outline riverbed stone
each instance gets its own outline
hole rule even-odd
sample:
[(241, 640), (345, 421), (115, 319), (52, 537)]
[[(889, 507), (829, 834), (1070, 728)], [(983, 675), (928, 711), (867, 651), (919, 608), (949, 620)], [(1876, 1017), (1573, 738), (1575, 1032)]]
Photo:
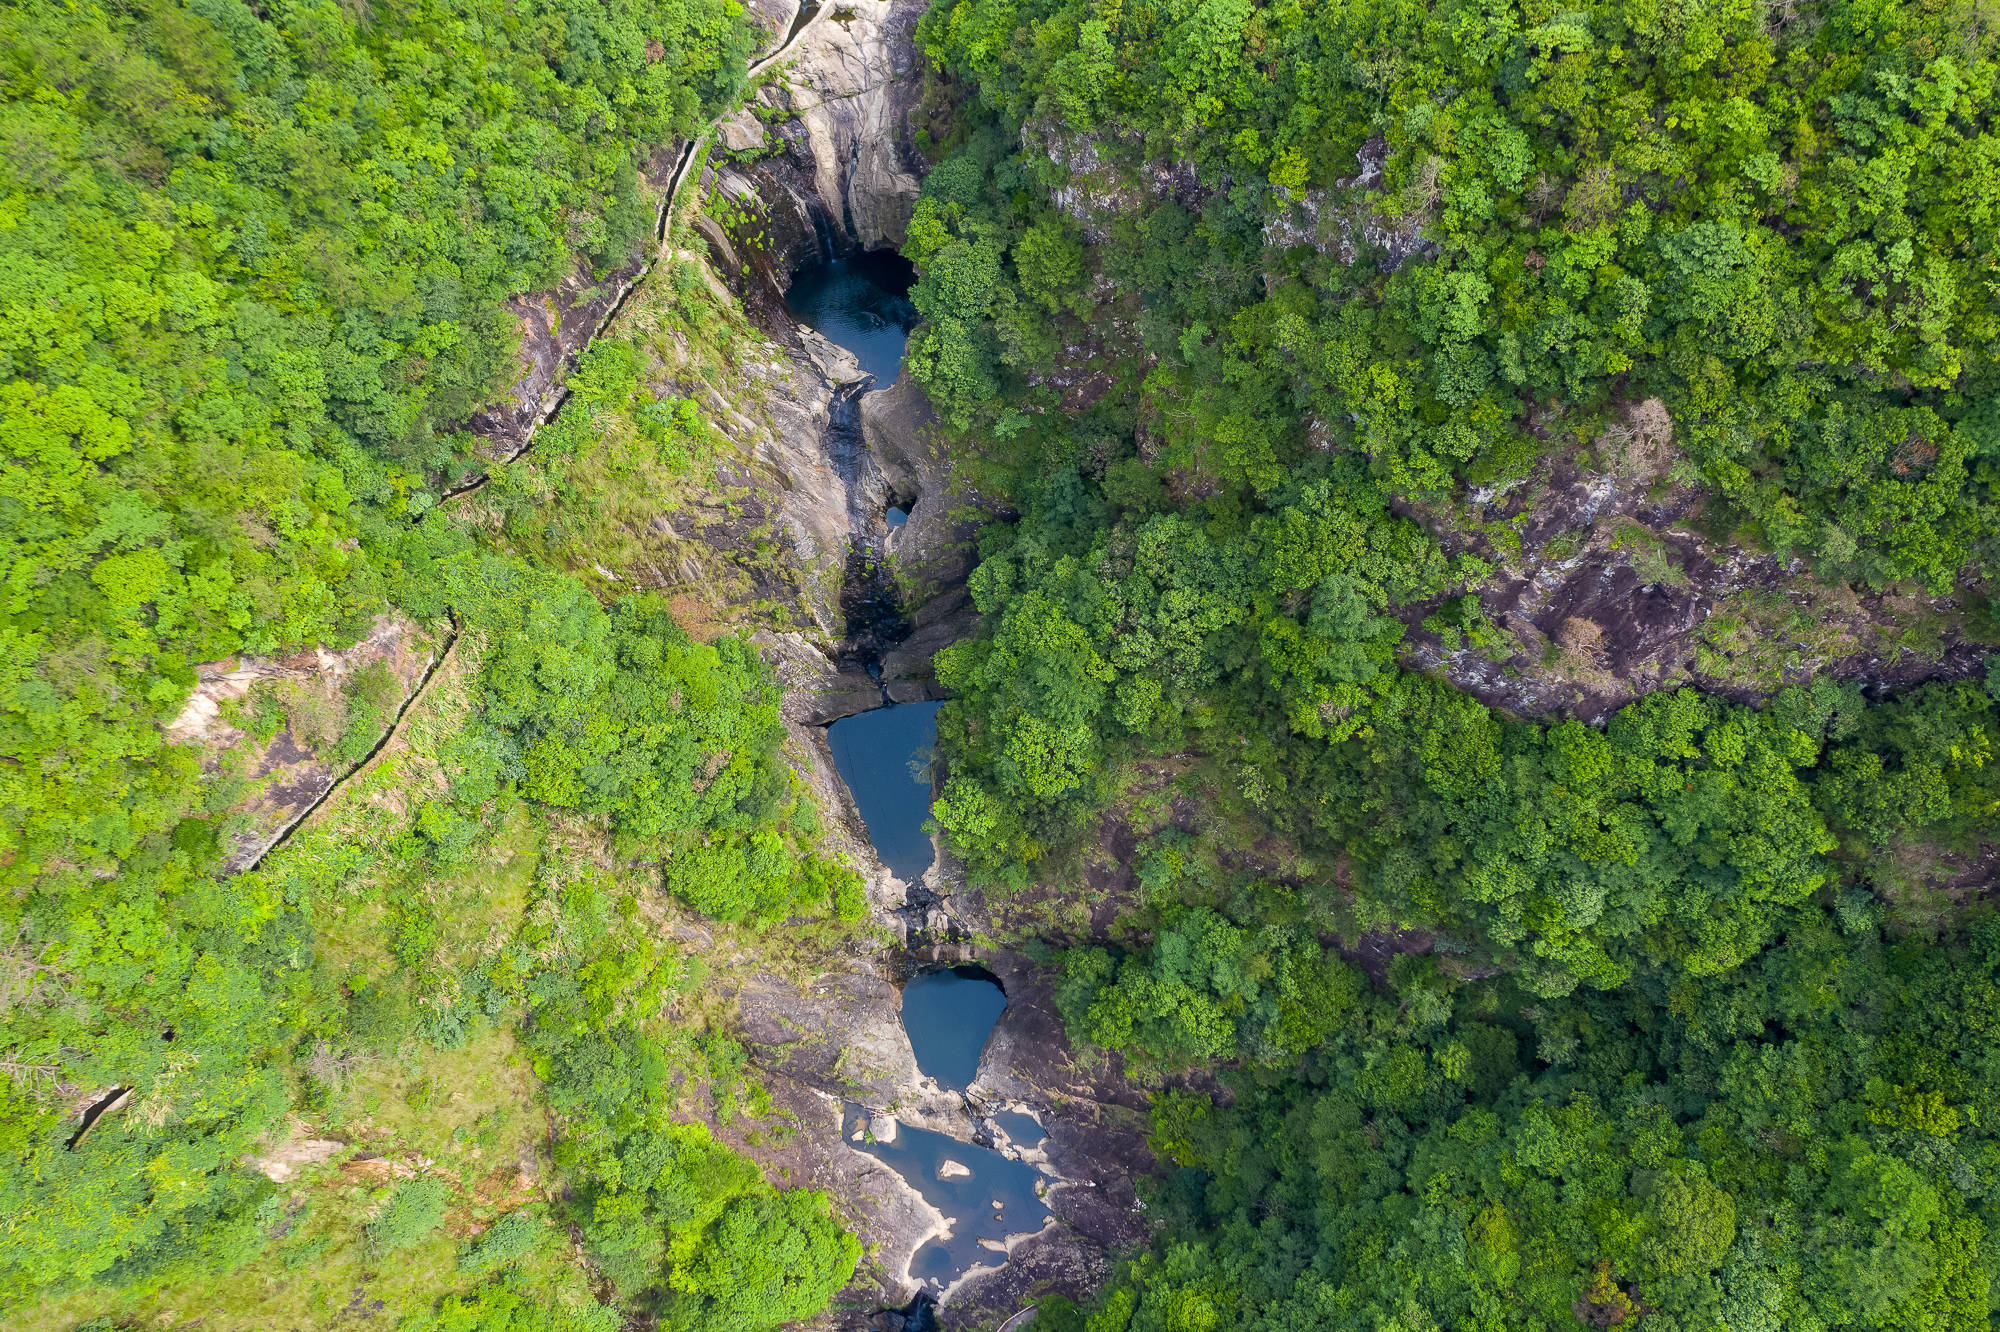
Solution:
[(718, 122), (716, 128), (717, 136), (723, 147), (732, 152), (744, 153), (753, 151), (762, 146), (766, 137), (766, 127), (747, 107)]

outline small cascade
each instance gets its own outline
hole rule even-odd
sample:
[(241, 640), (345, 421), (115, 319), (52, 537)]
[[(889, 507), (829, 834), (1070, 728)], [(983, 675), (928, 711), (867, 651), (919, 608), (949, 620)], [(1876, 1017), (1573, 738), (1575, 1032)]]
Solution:
[[(909, 635), (910, 628), (885, 559), (886, 524), (873, 514), (866, 472), (871, 465), (859, 419), (859, 401), (872, 382), (866, 378), (836, 389), (830, 406), (825, 436), (828, 459), (847, 488), (849, 538), (840, 601), (846, 632), (837, 655), (842, 668), (859, 668), (880, 683), (882, 656)], [(885, 706), (892, 702), (885, 687), (882, 696)]]
[(835, 238), (830, 218), (824, 207), (816, 197), (806, 200), (806, 211), (812, 222), (820, 247), (820, 255), (823, 264), (832, 264), (836, 258)]
[(902, 1307), (878, 1310), (867, 1325), (873, 1332), (940, 1332), (935, 1298), (927, 1292), (920, 1291), (911, 1301)]

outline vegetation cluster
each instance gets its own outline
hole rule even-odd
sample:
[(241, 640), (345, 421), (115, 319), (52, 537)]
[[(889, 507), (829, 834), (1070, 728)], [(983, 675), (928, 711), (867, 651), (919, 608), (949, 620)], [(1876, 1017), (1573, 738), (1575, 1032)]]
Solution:
[(1699, 487), (1705, 530), (1862, 592), (1943, 595), (1984, 614), (1996, 570), (1995, 221), (1994, 32), (1970, 7), (1930, 4), (1176, 3), (959, 0), (933, 8), (918, 31), (930, 68), (925, 142), (938, 156), (909, 232), (923, 314), (910, 362), (964, 446), (966, 476), (1015, 515), (984, 530), (971, 583), (982, 629), (939, 656), (941, 750), (951, 772), (934, 816), (992, 900), (1060, 923), (1068, 884), (1119, 882), (1118, 829), (1139, 837), (1114, 926), (1052, 954), (1071, 1040), (1155, 1073), (1156, 1241), (1085, 1309), (1044, 1308), (1054, 1330), (1177, 1332), (1223, 1328), (1985, 1328), (1994, 1302), (1990, 1059), (1971, 995), (1991, 985), (2000, 672), (1886, 698), (1822, 677), (1740, 704), (1685, 689), (1642, 697), (1603, 724), (1508, 717), (1414, 667), (1417, 631), (1449, 652), (1500, 648), (1460, 506), (1563, 466), (1605, 471), (1637, 415), (1664, 416), (1647, 470), (1664, 486)]
[[(851, 1275), (860, 1252), (821, 1194), (779, 1190), (708, 1125), (743, 1135), (768, 1110), (718, 1015), (700, 1006), (698, 962), (667, 943), (665, 917), (702, 915), (756, 947), (816, 948), (854, 928), (859, 879), (818, 852), (818, 816), (792, 776), (771, 671), (740, 637), (683, 621), (658, 594), (599, 596), (581, 578), (569, 494), (609, 472), (625, 486), (710, 484), (725, 443), (636, 341), (593, 351), (534, 465), (555, 498), (532, 524), (521, 482), (494, 484), (494, 508), (437, 505), (489, 464), (464, 424), (515, 379), (522, 299), (617, 280), (650, 256), (659, 203), (653, 166), (737, 97), (760, 30), (724, 0), (245, 5), (234, 0), (53, 4), (0, 5), (0, 340), (0, 526), (7, 538), (0, 700), (0, 1302), (40, 1326), (98, 1316), (106, 1327), (192, 1299), (222, 1319), (339, 1320), (341, 1274), (404, 1301), (385, 1316), (414, 1329), (611, 1329), (642, 1313), (669, 1327), (771, 1327), (820, 1309)], [(353, 644), (389, 613), (422, 622), (438, 651), (421, 698), (379, 662), (337, 686), (313, 676), (257, 687), (194, 743), (168, 740), (200, 670)], [(231, 742), (308, 752), (337, 774), (368, 758), (406, 705), (405, 725), (314, 821), (248, 873), (226, 874), (263, 775), (238, 771)], [(272, 1166), (315, 1126), (350, 1148), (301, 1183)], [(682, 344), (702, 352), (741, 336), (711, 305), (681, 301)], [(543, 1194), (492, 1157), (518, 1149), (528, 1178), (553, 1138), (555, 1179)]]

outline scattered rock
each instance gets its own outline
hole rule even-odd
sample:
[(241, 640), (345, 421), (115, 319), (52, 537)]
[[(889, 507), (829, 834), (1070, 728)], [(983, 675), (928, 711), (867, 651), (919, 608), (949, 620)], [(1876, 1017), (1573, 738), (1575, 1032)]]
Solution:
[[(1969, 675), (1983, 668), (1986, 645), (1963, 640), (1966, 624), (1955, 599), (1875, 593), (1815, 580), (1802, 562), (1755, 551), (1705, 528), (1704, 494), (1679, 465), (1670, 416), (1651, 399), (1630, 403), (1588, 451), (1548, 462), (1532, 476), (1472, 492), (1464, 512), (1406, 509), (1449, 549), (1474, 553), (1497, 567), (1476, 590), (1485, 620), (1505, 633), (1497, 643), (1452, 642), (1422, 626), (1434, 602), (1404, 608), (1407, 666), (1436, 673), (1490, 705), (1520, 717), (1571, 716), (1599, 725), (1621, 706), (1650, 692), (1690, 685), (1742, 702), (1757, 702), (1782, 687), (1821, 674), (1883, 688)], [(1928, 627), (1929, 645), (1879, 652), (1889, 625)], [(1480, 525), (1510, 535), (1496, 543)]]
[(731, 152), (742, 153), (754, 151), (762, 145), (766, 138), (766, 128), (749, 109), (745, 108), (717, 123), (716, 129), (718, 138), (722, 145)]
[(333, 1139), (307, 1138), (289, 1141), (266, 1155), (249, 1157), (248, 1164), (274, 1182), (280, 1184), (290, 1182), (305, 1168), (323, 1164), (345, 1148), (346, 1144)]

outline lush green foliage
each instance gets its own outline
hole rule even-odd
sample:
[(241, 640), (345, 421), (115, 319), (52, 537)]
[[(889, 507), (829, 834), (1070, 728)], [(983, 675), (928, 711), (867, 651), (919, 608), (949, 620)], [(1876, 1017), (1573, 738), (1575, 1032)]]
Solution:
[[(571, 1213), (597, 1266), (621, 1296), (643, 1296), (666, 1327), (693, 1329), (723, 1325), (763, 1330), (816, 1313), (851, 1276), (861, 1255), (858, 1243), (831, 1214), (823, 1194), (774, 1191), (751, 1161), (715, 1139), (702, 1124), (680, 1122), (677, 1056), (657, 1015), (661, 997), (699, 985), (701, 964), (661, 951), (649, 934), (624, 932), (589, 879), (549, 884), (562, 898), (560, 933), (531, 928), (522, 943), (566, 952), (569, 965), (524, 980), (533, 1011), (527, 1037), (566, 1136), (556, 1158), (572, 1180)], [(732, 1114), (742, 1054), (733, 1042), (718, 1039), (701, 1050), (719, 1112)], [(497, 968), (493, 983), (522, 985)], [(630, 915), (638, 904), (627, 899), (620, 914)]]
[[(1516, 474), (1549, 445), (1587, 434), (1619, 398), (1664, 397), (1691, 467), (1779, 549), (1810, 552), (1829, 570), (1880, 584), (1909, 577), (1943, 591), (1995, 533), (2000, 421), (1993, 408), (2000, 141), (1991, 123), (1996, 66), (1990, 28), (1963, 4), (1825, 3), (1789, 7), (1365, 2), (1316, 5), (1241, 0), (1102, 8), (1072, 0), (960, 0), (927, 16), (921, 41), (937, 68), (968, 91), (964, 146), (932, 176), (910, 232), (926, 329), (911, 362), (961, 424), (980, 416), (1003, 438), (1032, 424), (1017, 398), (1046, 410), (1059, 347), (1108, 341), (1102, 324), (1048, 326), (1051, 312), (1103, 304), (1102, 273), (1146, 352), (1128, 408), (1157, 441), (1147, 459), (1192, 483), (1270, 491), (1315, 446), (1354, 450), (1394, 492), (1426, 497)], [(1050, 414), (1031, 432), (1058, 457), (1100, 430)], [(1052, 196), (1109, 232), (1086, 256)], [(1155, 162), (1185, 163), (1165, 187)]]
[(1188, 745), (1215, 756), (1251, 806), (1317, 856), (1349, 866), (1357, 922), (1445, 928), (1520, 971), (1524, 985), (1554, 995), (1581, 983), (1612, 988), (1647, 966), (1720, 973), (1756, 954), (1791, 907), (1838, 879), (1837, 838), (1877, 849), (1914, 836), (1974, 839), (2000, 803), (1992, 701), (1976, 686), (1941, 689), (1877, 709), (1828, 684), (1788, 693), (1761, 712), (1731, 707), (1688, 690), (1628, 706), (1603, 730), (1510, 722), (1449, 687), (1395, 668), (1399, 607), (1453, 587), (1467, 563), (1447, 561), (1410, 521), (1390, 517), (1371, 483), (1345, 464), (1310, 467), (1265, 510), (1210, 515), (1114, 509), (1104, 497), (1118, 490), (1061, 472), (1023, 522), (988, 534), (972, 587), (991, 633), (939, 654), (939, 678), (957, 695), (939, 721), (955, 767), (935, 815), (982, 874), (1021, 884), (1041, 857), (1089, 824), (1123, 755)]
[(169, 832), (193, 802), (192, 760), (163, 746), (157, 727), (184, 699), (195, 661), (353, 639), (380, 605), (383, 530), (434, 499), (434, 477), (458, 470), (465, 440), (449, 431), (510, 380), (515, 320), (504, 299), (565, 277), (577, 258), (603, 269), (623, 262), (653, 223), (636, 172), (649, 153), (735, 90), (753, 32), (725, 0), (391, 5), (367, 16), (327, 3), (256, 9), (233, 0), (127, 6), (11, 4), (0, 10), (0, 118), (8, 168), (0, 201), (0, 300), (7, 312), (5, 382), (0, 388), (0, 518), (10, 539), (0, 690), (8, 762), (0, 772), (9, 883), (52, 872), (89, 876)]
[[(1781, 550), (1811, 549), (1832, 573), (1947, 588), (1989, 533), (1992, 289), (1984, 280), (1999, 229), (1975, 190), (1997, 160), (1983, 93), (1996, 69), (1984, 27), (1913, 6), (1819, 5), (1772, 23), (1743, 11), (1288, 5), (1149, 6), (1097, 17), (1074, 5), (963, 3), (928, 16), (923, 41), (942, 78), (964, 87), (953, 151), (928, 179), (910, 234), (926, 316), (911, 364), (961, 426), (981, 424), (987, 469), (1025, 514), (985, 535), (972, 587), (987, 630), (939, 657), (954, 775), (936, 816), (982, 873), (1015, 885), (1089, 823), (1126, 756), (1190, 745), (1226, 766), (1250, 803), (1317, 853), (1353, 864), (1360, 923), (1438, 926), (1477, 940), (1545, 993), (1619, 984), (1641, 966), (1724, 971), (1756, 953), (1779, 915), (1830, 882), (1836, 826), (1869, 805), (1905, 829), (1990, 816), (1992, 720), (1974, 693), (1863, 723), (1853, 701), (1823, 690), (1753, 717), (1686, 694), (1631, 707), (1605, 732), (1517, 725), (1395, 664), (1407, 626), (1480, 647), (1496, 635), (1466, 590), (1487, 567), (1453, 558), (1390, 506), (1512, 476), (1593, 434), (1621, 400), (1663, 396), (1694, 469)], [(1381, 135), (1381, 189), (1334, 188), (1370, 135)], [(1058, 389), (1079, 342), (1104, 385), (1080, 408)], [(1182, 158), (1193, 170), (1165, 183), (1147, 155)], [(1107, 232), (1085, 245), (1070, 213)]]
[[(540, 1042), (559, 1011), (569, 1047), (647, 1052), (628, 1105), (648, 1105), (645, 1131), (682, 1135), (694, 1085), (744, 1093), (739, 1054), (722, 1039), (690, 1063), (693, 1036), (664, 1016), (688, 970), (630, 922), (601, 956), (563, 941), (607, 943), (597, 895), (553, 891), (524, 923), (452, 885), (484, 882), (497, 828), (575, 819), (635, 876), (708, 855), (742, 862), (741, 892), (684, 884), (691, 905), (736, 922), (857, 914), (856, 877), (813, 853), (814, 813), (791, 782), (771, 674), (739, 638), (694, 642), (654, 598), (605, 606), (528, 544), (428, 510), (472, 460), (460, 423), (513, 378), (517, 294), (637, 262), (656, 216), (640, 167), (731, 100), (758, 30), (727, 0), (250, 8), (229, 0), (185, 4), (0, 6), (0, 300), (9, 315), (0, 410), (0, 522), (9, 538), (0, 739), (0, 897), (0, 1301), (210, 1285), (295, 1232), (297, 1206), (246, 1164), (299, 1114), (334, 1114), (355, 1066), (432, 1060), (522, 1023)], [(414, 760), (407, 733), (366, 785), (369, 811), (336, 835), (309, 834), (251, 875), (217, 876), (244, 780), (161, 737), (205, 660), (351, 643), (390, 602), (460, 639), (458, 658), (479, 664)], [(783, 1201), (733, 1151), (712, 1142), (689, 1158), (722, 1192), (694, 1227), (674, 1212), (675, 1266), (644, 1271), (629, 1291), (664, 1308), (730, 1307), (745, 1327), (793, 1316), (853, 1271), (852, 1243), (816, 1196)], [(490, 1284), (446, 1299), (411, 1326), (580, 1329), (619, 1325), (524, 1217), (496, 1225), (464, 1251), (465, 1271), (494, 1271)], [(576, 406), (545, 440), (551, 466), (628, 467), (637, 455), (608, 418), (632, 410), (648, 467), (683, 473), (712, 458), (716, 437), (685, 402), (639, 400), (613, 345), (583, 369)], [(376, 665), (346, 679), (260, 686), (231, 718), (260, 743), (284, 730), (338, 770), (369, 755), (402, 700), (401, 680)], [(387, 1190), (353, 1225), (355, 1243), (419, 1269), (485, 1204), (434, 1170)], [(73, 1151), (77, 1099), (134, 1089)], [(340, 1242), (333, 1231), (284, 1250), (287, 1273)], [(768, 1252), (732, 1283), (727, 1248), (749, 1237)], [(553, 1100), (587, 1119), (551, 1063)]]
[(1398, 958), (1388, 991), (1348, 988), (1291, 1077), (1239, 1079), (1235, 1104), (1171, 1092), (1155, 1102), (1155, 1147), (1179, 1169), (1154, 1202), (1166, 1228), (1162, 1246), (1130, 1267), (1087, 1322), (1045, 1309), (1051, 1327), (1126, 1332), (1229, 1326), (1250, 1329), (1560, 1329), (1578, 1326), (1930, 1329), (1987, 1327), (1992, 1286), (1994, 1037), (1989, 1016), (2000, 965), (1990, 918), (1960, 947), (1884, 943), (1870, 920), (1807, 908), (1786, 912), (1784, 945), (1735, 974), (1633, 986), (1617, 996), (1540, 1000), (1504, 979), (1470, 980), (1429, 958)]
[(398, 1332), (616, 1332), (623, 1323), (615, 1309), (588, 1300), (574, 1305), (550, 1297), (551, 1293), (519, 1280), (504, 1277), (467, 1295), (451, 1295), (440, 1301), (433, 1312), (406, 1317), (398, 1326)]
[[(1984, 854), (2000, 813), (1993, 686), (1936, 686), (1884, 703), (1822, 681), (1749, 709), (1684, 691), (1634, 703), (1601, 728), (1511, 720), (1398, 664), (1410, 628), (1488, 646), (1475, 586), (1490, 570), (1426, 533), (1464, 486), (1507, 486), (1657, 396), (1676, 427), (1666, 471), (1704, 486), (1740, 537), (1859, 585), (1981, 595), (2000, 527), (1993, 34), (1976, 6), (1865, 0), (1775, 6), (954, 0), (919, 35), (954, 113), (909, 232), (923, 314), (910, 365), (981, 454), (967, 470), (1022, 515), (983, 533), (972, 590), (985, 626), (938, 657), (951, 779), (935, 813), (984, 884), (1014, 889), (1056, 872), (1145, 762), (1202, 799), (1144, 823), (1129, 911), (1108, 940), (1061, 952), (1056, 1004), (1074, 1040), (1174, 1080), (1224, 1065), (1231, 1096), (1165, 1090), (1154, 1103), (1159, 1239), (1084, 1314), (1047, 1307), (1052, 1332), (1359, 1329), (1984, 1327), (1992, 1318), (1999, 927), (1938, 868)], [(822, 1194), (778, 1189), (724, 1138), (771, 1108), (663, 918), (691, 909), (725, 942), (801, 938), (862, 915), (859, 880), (818, 852), (815, 814), (790, 777), (774, 679), (743, 638), (687, 631), (658, 596), (600, 597), (574, 575), (632, 532), (725, 444), (639, 336), (599, 344), (530, 463), (492, 480), (470, 522), (433, 506), (471, 460), (461, 423), (510, 377), (511, 296), (631, 262), (653, 219), (640, 164), (734, 95), (753, 31), (727, 0), (420, 0), (378, 8), (160, 0), (125, 6), (0, 4), (1, 523), (11, 540), (0, 648), (0, 1299), (168, 1291), (270, 1260), (308, 1270), (336, 1239), (246, 1162), (298, 1116), (337, 1116), (356, 1067), (411, 1069), (519, 1040), (537, 1138), (554, 1142), (551, 1199), (495, 1218), (468, 1162), (352, 1194), (354, 1243), (383, 1261), (445, 1265), (403, 1332), (606, 1332), (636, 1316), (668, 1329), (771, 1329), (821, 1310), (862, 1257)], [(232, 787), (160, 737), (206, 659), (352, 641), (388, 602), (457, 637), (464, 673), (328, 817), (251, 875), (216, 874)], [(379, 666), (335, 688), (262, 689), (239, 719), (347, 765), (370, 753), (402, 694)], [(76, 1101), (129, 1089), (119, 1109), (81, 1137)], [(1415, 926), (1362, 959), (1339, 940)]]
[(369, 1229), (371, 1240), (383, 1249), (404, 1249), (418, 1244), (442, 1224), (449, 1196), (444, 1184), (434, 1177), (421, 1177), (406, 1181), (391, 1190)]
[[(1104, 1332), (1324, 1329), (1986, 1327), (1990, 1319), (1993, 1053), (1979, 1012), (1998, 958), (1991, 918), (1939, 884), (1989, 853), (2000, 814), (1998, 689), (1939, 684), (1884, 703), (1822, 680), (1749, 709), (1683, 690), (1634, 702), (1602, 726), (1514, 720), (1398, 663), (1414, 627), (1475, 650), (1499, 644), (1473, 592), (1488, 569), (1433, 542), (1466, 489), (1507, 486), (1582, 454), (1641, 399), (1663, 400), (1674, 424), (1656, 471), (1707, 490), (1711, 526), (1859, 586), (1987, 595), (1997, 514), (1994, 33), (1967, 5), (1599, 5), (962, 0), (933, 8), (920, 30), (938, 98), (954, 104), (910, 232), (925, 317), (910, 363), (977, 457), (966, 470), (1020, 514), (980, 536), (979, 636), (940, 655), (940, 741), (952, 770), (935, 818), (1001, 900), (1076, 877), (1121, 819), (1141, 834), (1114, 939), (1062, 951), (1056, 1001), (1073, 1041), (1198, 1081), (1155, 1098), (1155, 1148), (1174, 1168), (1150, 1204), (1159, 1237), (1084, 1314), (1046, 1303), (1036, 1326)], [(1234, 1099), (1200, 1084), (1220, 1064)]]

